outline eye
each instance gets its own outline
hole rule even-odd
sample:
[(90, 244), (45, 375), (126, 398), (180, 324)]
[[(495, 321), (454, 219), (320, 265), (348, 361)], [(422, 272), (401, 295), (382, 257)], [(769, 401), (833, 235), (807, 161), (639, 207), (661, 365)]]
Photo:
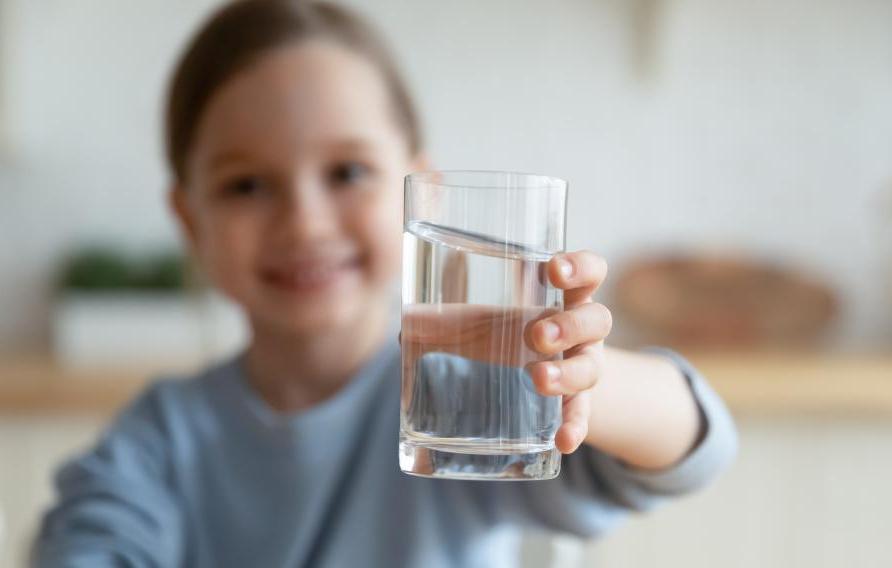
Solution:
[(225, 183), (223, 187), (223, 192), (226, 196), (245, 197), (255, 195), (259, 193), (268, 186), (262, 178), (255, 176), (240, 176)]
[(331, 184), (335, 186), (344, 186), (355, 185), (361, 182), (371, 174), (371, 168), (362, 163), (355, 161), (345, 161), (334, 165), (329, 171), (329, 179)]

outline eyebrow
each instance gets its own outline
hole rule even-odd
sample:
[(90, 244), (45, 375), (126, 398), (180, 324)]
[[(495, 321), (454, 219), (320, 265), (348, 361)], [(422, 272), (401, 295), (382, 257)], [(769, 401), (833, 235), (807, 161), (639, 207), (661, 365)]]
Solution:
[(237, 150), (226, 150), (212, 155), (209, 161), (210, 168), (215, 168), (232, 163), (245, 162), (250, 160), (245, 153)]
[(349, 138), (351, 139), (338, 140), (326, 145), (328, 149), (339, 151), (368, 151), (374, 149), (375, 145), (370, 140), (363, 138)]
[[(318, 145), (328, 151), (343, 152), (349, 152), (353, 151), (364, 152), (368, 152), (374, 150), (375, 144), (370, 140), (366, 138), (349, 138), (347, 139), (337, 139), (330, 142), (324, 142)], [(226, 149), (211, 155), (208, 163), (211, 168), (216, 168), (233, 163), (246, 162), (251, 161), (251, 157), (243, 151), (235, 149)]]

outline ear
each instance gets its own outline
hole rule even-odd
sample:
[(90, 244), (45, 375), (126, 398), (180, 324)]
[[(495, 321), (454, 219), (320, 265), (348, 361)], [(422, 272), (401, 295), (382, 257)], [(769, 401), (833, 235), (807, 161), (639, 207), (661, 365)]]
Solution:
[(410, 161), (410, 172), (408, 173), (417, 172), (428, 171), (432, 169), (432, 165), (428, 155), (422, 151), (416, 154)]
[(190, 249), (193, 253), (197, 251), (198, 245), (198, 241), (195, 216), (186, 189), (181, 184), (177, 183), (171, 187), (168, 193), (168, 206), (176, 219), (182, 235)]

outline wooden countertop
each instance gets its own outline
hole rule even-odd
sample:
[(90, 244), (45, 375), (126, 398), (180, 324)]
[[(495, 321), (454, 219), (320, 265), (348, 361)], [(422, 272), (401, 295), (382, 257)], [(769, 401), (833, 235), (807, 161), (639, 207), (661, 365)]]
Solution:
[[(881, 355), (703, 354), (690, 357), (736, 414), (779, 416), (809, 414), (845, 416), (876, 416), (892, 418), (892, 355)], [(36, 355), (0, 358), (0, 415), (31, 415), (69, 413), (110, 416), (142, 389), (151, 378), (189, 369), (189, 365), (167, 365), (168, 372), (162, 373), (161, 368), (148, 365), (140, 367), (89, 371), (62, 369), (45, 356)]]
[(736, 414), (784, 415), (789, 414), (809, 414), (861, 416), (868, 415), (892, 418), (892, 355), (793, 355), (775, 354), (739, 355), (712, 355), (690, 356), (691, 361), (704, 375)]
[(93, 370), (64, 368), (58, 365), (48, 356), (30, 355), (0, 359), (0, 414), (11, 415), (51, 414), (66, 413), (109, 415), (113, 414), (140, 391), (149, 382), (151, 377), (160, 376), (147, 365), (130, 368), (105, 368)]

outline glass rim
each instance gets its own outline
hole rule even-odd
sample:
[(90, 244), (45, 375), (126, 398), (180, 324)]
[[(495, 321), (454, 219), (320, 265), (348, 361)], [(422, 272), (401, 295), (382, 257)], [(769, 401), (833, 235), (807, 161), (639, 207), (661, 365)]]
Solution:
[[(427, 170), (409, 173), (404, 179), (407, 184), (415, 182), (423, 184), (446, 188), (465, 189), (487, 189), (541, 191), (545, 190), (566, 191), (569, 185), (567, 180), (554, 176), (528, 172), (520, 172), (504, 170)], [(505, 185), (481, 184), (467, 184), (445, 183), (438, 181), (436, 176), (451, 175), (488, 176), (500, 175), (515, 176), (527, 179), (537, 178), (545, 182), (528, 187), (513, 187)]]

